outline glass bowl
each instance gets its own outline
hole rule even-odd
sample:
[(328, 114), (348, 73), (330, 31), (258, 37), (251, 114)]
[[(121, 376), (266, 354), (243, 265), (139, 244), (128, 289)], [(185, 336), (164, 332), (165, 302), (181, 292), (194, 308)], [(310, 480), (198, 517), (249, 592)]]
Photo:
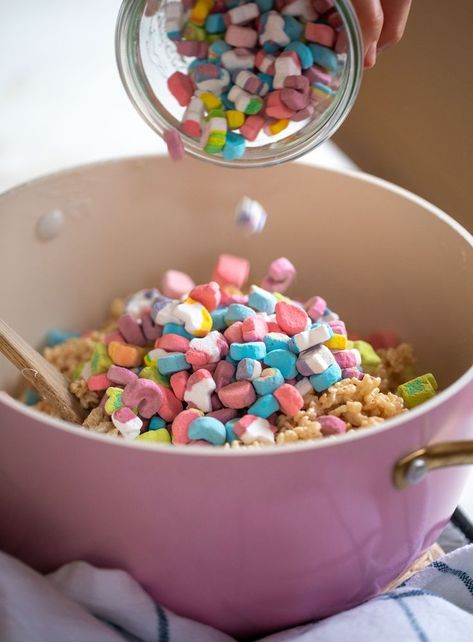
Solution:
[(124, 0), (119, 11), (116, 29), (116, 57), (121, 78), (128, 95), (137, 110), (151, 128), (161, 136), (169, 129), (179, 130), (187, 155), (223, 166), (247, 168), (268, 166), (293, 160), (305, 154), (329, 138), (338, 128), (347, 116), (355, 101), (361, 82), (363, 59), (362, 37), (355, 12), (349, 0), (333, 0), (333, 11), (338, 11), (339, 33), (343, 33), (344, 51), (338, 54), (338, 70), (333, 73), (331, 86), (333, 93), (331, 101), (316, 106), (313, 116), (301, 122), (291, 122), (285, 130), (274, 136), (268, 136), (262, 132), (254, 142), (248, 141), (244, 156), (236, 160), (226, 160), (222, 156), (206, 152), (198, 140), (183, 133), (180, 127), (185, 108), (180, 106), (167, 87), (167, 78), (176, 71), (185, 73), (192, 59), (182, 56), (177, 52), (176, 43), (167, 36), (165, 26), (167, 0)]

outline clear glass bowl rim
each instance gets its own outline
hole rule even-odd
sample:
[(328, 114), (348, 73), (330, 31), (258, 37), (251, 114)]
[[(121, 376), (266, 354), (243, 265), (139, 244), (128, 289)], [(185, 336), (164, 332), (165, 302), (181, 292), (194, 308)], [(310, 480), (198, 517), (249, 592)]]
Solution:
[[(363, 68), (363, 48), (361, 31), (355, 10), (349, 0), (333, 0), (335, 7), (339, 12), (343, 20), (347, 35), (347, 64), (335, 101), (321, 119), (305, 127), (301, 131), (271, 145), (248, 148), (243, 159), (229, 161), (218, 155), (209, 154), (199, 147), (199, 142), (184, 135), (182, 137), (186, 153), (192, 157), (225, 167), (234, 168), (247, 168), (266, 167), (294, 160), (306, 154), (332, 136), (348, 115), (354, 104), (360, 88)], [(163, 108), (148, 81), (141, 61), (140, 48), (140, 24), (149, 0), (123, 0), (118, 15), (115, 34), (115, 50), (118, 69), (123, 85), (130, 100), (138, 112), (151, 128), (161, 136), (168, 128), (178, 128), (179, 122), (173, 118), (169, 118), (169, 112)], [(157, 0), (158, 11), (162, 2)]]

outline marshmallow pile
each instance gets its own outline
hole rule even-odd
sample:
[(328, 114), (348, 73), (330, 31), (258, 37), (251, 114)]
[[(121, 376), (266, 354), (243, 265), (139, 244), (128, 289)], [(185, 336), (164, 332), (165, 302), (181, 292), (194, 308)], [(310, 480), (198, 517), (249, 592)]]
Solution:
[[(360, 351), (349, 343), (345, 325), (320, 296), (314, 296), (303, 304), (284, 295), (296, 276), (296, 270), (290, 261), (283, 257), (272, 262), (260, 285), (253, 285), (245, 292), (250, 266), (245, 258), (222, 254), (218, 260), (210, 282), (196, 285), (186, 273), (171, 270), (165, 273), (160, 289), (141, 290), (128, 298), (115, 330), (106, 335), (103, 342), (97, 343), (91, 358), (76, 375), (86, 380), (88, 389), (101, 395), (101, 404), (115, 426), (124, 438), (172, 443), (176, 445), (201, 444), (219, 446), (236, 441), (244, 444), (275, 443), (277, 417), (281, 414), (292, 417), (303, 409), (305, 394), (322, 392), (343, 378), (363, 377)], [(346, 430), (344, 422), (334, 417), (337, 426), (330, 426), (330, 434)]]
[[(180, 106), (185, 108), (180, 129), (186, 136), (197, 139), (206, 153), (220, 155), (227, 160), (235, 160), (244, 156), (248, 142), (254, 142), (264, 134), (270, 137), (278, 135), (293, 122), (302, 124), (315, 116), (320, 116), (330, 105), (335, 97), (344, 63), (345, 31), (341, 17), (330, 0), (196, 0), (192, 2), (173, 1), (164, 4), (166, 36), (175, 44), (177, 52), (188, 60), (186, 72), (176, 71), (167, 78), (168, 88)], [(183, 148), (175, 134), (166, 132), (166, 140), (171, 156), (176, 159), (182, 158)]]

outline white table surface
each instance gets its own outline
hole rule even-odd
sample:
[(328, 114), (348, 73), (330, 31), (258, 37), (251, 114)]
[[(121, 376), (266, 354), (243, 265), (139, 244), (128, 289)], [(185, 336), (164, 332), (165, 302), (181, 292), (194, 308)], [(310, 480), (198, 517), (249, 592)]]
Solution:
[[(96, 160), (139, 154), (153, 154), (165, 151), (164, 144), (145, 124), (128, 101), (117, 72), (114, 54), (114, 28), (120, 0), (27, 0), (8, 3), (3, 0), (0, 11), (0, 85), (1, 107), (0, 130), (0, 192), (16, 184), (49, 172)], [(339, 168), (357, 169), (354, 163), (329, 141), (304, 158), (304, 162)], [(461, 507), (473, 522), (473, 474), (461, 498)]]

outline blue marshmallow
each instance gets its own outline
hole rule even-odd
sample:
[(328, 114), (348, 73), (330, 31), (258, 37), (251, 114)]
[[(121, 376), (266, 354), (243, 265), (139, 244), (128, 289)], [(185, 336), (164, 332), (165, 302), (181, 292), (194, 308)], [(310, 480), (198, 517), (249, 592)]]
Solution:
[(270, 75), (263, 72), (258, 72), (257, 75), (260, 79), (268, 85), (270, 91), (274, 90), (273, 89), (273, 85), (274, 77)]
[(273, 9), (274, 4), (274, 0), (255, 0), (255, 1), (258, 6), (260, 10), (261, 14), (263, 14)]
[(265, 365), (279, 369), (286, 380), (295, 378), (297, 374), (296, 364), (297, 360), (297, 356), (288, 350), (277, 349), (267, 354), (264, 360)]
[(236, 434), (233, 429), (234, 425), (238, 422), (238, 418), (234, 418), (225, 423), (226, 439), (227, 442), (230, 443), (233, 441), (238, 440), (238, 436)]
[(49, 348), (63, 343), (69, 339), (79, 337), (81, 333), (77, 332), (69, 331), (57, 329), (52, 329), (47, 332), (46, 337), (46, 344)]
[(237, 361), (247, 358), (258, 360), (263, 359), (266, 355), (266, 347), (264, 342), (248, 342), (246, 343), (232, 343), (230, 346), (230, 356)]
[(252, 308), (258, 312), (264, 312), (268, 314), (273, 314), (275, 310), (275, 307), (277, 300), (271, 293), (257, 286), (253, 285), (251, 287), (248, 301), (248, 305)]
[(248, 409), (247, 414), (255, 415), (264, 418), (268, 417), (275, 412), (279, 411), (279, 405), (275, 397), (271, 394), (267, 394), (257, 399)]
[(168, 323), (163, 326), (163, 335), (172, 334), (176, 334), (184, 337), (188, 339), (196, 338), (186, 331), (183, 325), (175, 323)]
[(224, 13), (215, 13), (210, 15), (206, 18), (205, 25), (205, 30), (209, 33), (213, 34), (220, 33), (225, 31)]
[(230, 363), (234, 366), (236, 367), (238, 365), (238, 361), (234, 359), (229, 355), (231, 354), (227, 354), (226, 358), (225, 356), (225, 361), (226, 361)]
[(276, 368), (268, 368), (262, 371), (261, 376), (257, 377), (252, 383), (258, 395), (262, 396), (267, 395), (273, 392), (282, 385), (284, 384), (284, 378), (280, 370)]
[(228, 110), (234, 110), (235, 106), (234, 102), (228, 99), (228, 92), (221, 94), (220, 98), (222, 102), (223, 107)]
[(342, 376), (342, 372), (340, 367), (337, 363), (333, 363), (323, 372), (319, 374), (315, 374), (310, 377), (310, 382), (316, 392), (321, 392), (325, 390), (336, 383), (341, 380)]
[(236, 380), (252, 380), (260, 376), (262, 369), (261, 363), (255, 359), (247, 358), (243, 358), (238, 364), (236, 372)]
[(214, 42), (209, 46), (209, 55), (213, 60), (213, 62), (220, 62), (221, 56), (225, 52), (230, 50), (232, 47), (222, 40), (218, 40)]
[(296, 18), (287, 14), (284, 18), (284, 31), (291, 41), (298, 41), (304, 32), (304, 28), (300, 21)]
[(265, 344), (267, 349), (267, 353), (276, 350), (280, 349), (285, 350), (289, 350), (291, 345), (291, 339), (286, 335), (282, 333), (276, 332), (271, 332), (266, 335), (263, 340)]
[(278, 52), (280, 48), (278, 44), (270, 41), (266, 41), (262, 46), (262, 47), (266, 52), (271, 53), (273, 54)]
[(255, 316), (255, 311), (246, 305), (234, 303), (229, 305), (227, 313), (225, 316), (225, 321), (228, 326), (237, 321), (242, 321), (250, 316)]
[(191, 364), (188, 363), (185, 358), (185, 354), (177, 352), (175, 353), (170, 353), (159, 358), (157, 365), (159, 372), (164, 375), (169, 375), (183, 370), (187, 370), (191, 368)]
[(29, 388), (27, 388), (24, 393), (23, 398), (24, 403), (29, 406), (32, 406), (36, 404), (41, 400), (41, 396), (36, 392), (36, 390)]
[(216, 330), (220, 331), (226, 329), (227, 325), (225, 322), (225, 317), (228, 311), (228, 307), (223, 307), (215, 309), (211, 312), (212, 322), (212, 330)]
[(338, 59), (337, 55), (333, 50), (318, 44), (310, 43), (308, 46), (311, 52), (313, 57), (314, 63), (332, 71), (336, 71), (338, 67)]
[(150, 430), (158, 430), (158, 429), (166, 427), (166, 423), (162, 418), (157, 416), (153, 416), (150, 421), (148, 428)]
[(328, 86), (322, 83), (318, 82), (316, 82), (311, 86), (318, 89), (327, 95), (332, 97), (336, 95), (336, 92)]
[(312, 53), (309, 47), (305, 44), (301, 42), (292, 42), (285, 47), (285, 51), (294, 51), (297, 55), (301, 63), (302, 68), (305, 69), (312, 67), (314, 61)]
[(229, 160), (235, 160), (242, 157), (244, 155), (246, 147), (246, 142), (245, 138), (241, 135), (235, 132), (231, 131), (227, 133), (223, 150), (223, 155), (224, 159)]
[(227, 433), (224, 424), (215, 418), (207, 416), (198, 417), (198, 418), (191, 422), (188, 429), (188, 437), (192, 440), (204, 440), (216, 446), (225, 444)]

